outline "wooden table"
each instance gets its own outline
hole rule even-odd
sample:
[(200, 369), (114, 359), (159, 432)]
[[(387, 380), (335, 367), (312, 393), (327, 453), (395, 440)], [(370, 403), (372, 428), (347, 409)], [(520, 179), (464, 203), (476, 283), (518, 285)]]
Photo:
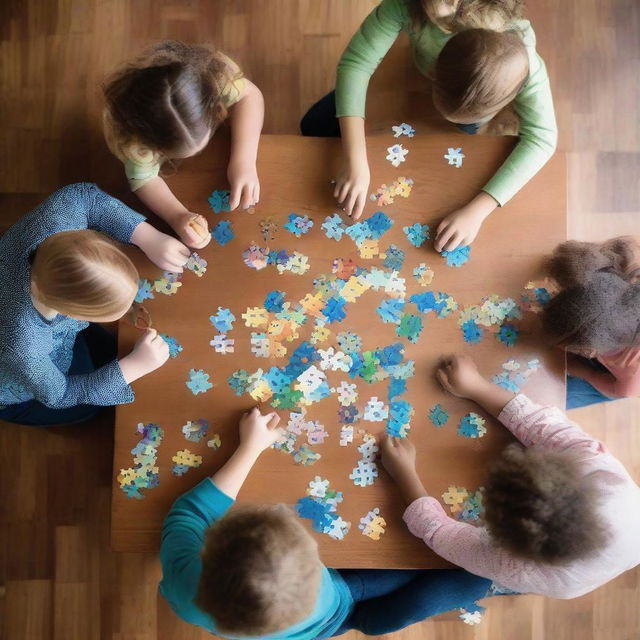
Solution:
[[(159, 370), (135, 383), (136, 402), (117, 407), (112, 514), (112, 546), (116, 551), (152, 552), (158, 549), (162, 521), (175, 498), (220, 467), (237, 445), (237, 419), (253, 402), (248, 395), (236, 396), (226, 382), (233, 371), (284, 366), (295, 345), (309, 337), (314, 322), (303, 326), (284, 359), (256, 358), (250, 351), (250, 331), (241, 318), (247, 307), (261, 306), (268, 291), (279, 289), (294, 303), (313, 289), (313, 277), (331, 272), (333, 258), (352, 258), (358, 265), (381, 267), (382, 259), (363, 260), (351, 239), (345, 236), (340, 242), (328, 239), (319, 228), (325, 217), (337, 211), (329, 181), (336, 173), (340, 157), (339, 140), (263, 135), (258, 168), (262, 187), (261, 201), (254, 214), (239, 212), (216, 215), (208, 209), (207, 198), (212, 190), (225, 188), (227, 147), (217, 139), (204, 154), (187, 162), (167, 181), (178, 197), (193, 211), (207, 212), (211, 227), (221, 219), (231, 219), (236, 237), (223, 248), (214, 241), (199, 254), (208, 261), (208, 270), (202, 279), (187, 271), (181, 288), (175, 296), (158, 295), (145, 303), (158, 330), (177, 338), (185, 350)], [(406, 279), (407, 296), (428, 290), (449, 292), (461, 307), (481, 302), (482, 297), (492, 294), (518, 299), (526, 282), (541, 277), (542, 259), (566, 235), (565, 158), (560, 153), (503, 209), (492, 214), (472, 247), (470, 262), (459, 268), (447, 267), (443, 258), (434, 252), (431, 239), (419, 249), (410, 246), (401, 228), (417, 221), (430, 224), (433, 232), (442, 216), (468, 201), (496, 170), (513, 146), (510, 139), (449, 135), (394, 139), (390, 133), (368, 139), (372, 191), (404, 175), (415, 180), (411, 195), (382, 208), (396, 223), (379, 241), (383, 249), (393, 242), (407, 253), (400, 275)], [(527, 314), (517, 346), (508, 348), (489, 334), (477, 345), (464, 344), (455, 313), (444, 319), (424, 314), (424, 331), (416, 345), (396, 336), (396, 325), (382, 323), (375, 311), (385, 293), (368, 291), (350, 306), (346, 319), (330, 327), (335, 336), (319, 348), (335, 345), (336, 332), (350, 330), (362, 336), (365, 350), (401, 342), (405, 345), (405, 359), (416, 360), (415, 373), (404, 396), (414, 407), (411, 436), (418, 449), (418, 465), (428, 489), (438, 498), (451, 484), (474, 490), (481, 485), (488, 463), (512, 436), (487, 416), (488, 434), (479, 440), (456, 435), (459, 418), (470, 411), (482, 412), (471, 403), (445, 395), (433, 379), (434, 366), (440, 354), (465, 351), (475, 357), (483, 374), (496, 375), (505, 360), (539, 358), (543, 366), (530, 380), (524, 390), (536, 400), (564, 407), (564, 359), (561, 352), (547, 348), (537, 335), (535, 315)], [(359, 459), (358, 440), (347, 447), (339, 447), (338, 400), (334, 394), (308, 408), (307, 418), (323, 422), (330, 437), (322, 444), (311, 447), (323, 456), (313, 466), (296, 466), (291, 456), (276, 450), (265, 451), (240, 493), (239, 501), (295, 504), (316, 474), (330, 480), (331, 488), (345, 493), (338, 513), (353, 525), (342, 542), (316, 533), (325, 564), (338, 567), (440, 567), (448, 565), (408, 532), (401, 519), (404, 506), (396, 489), (379, 464), (380, 476), (372, 486), (356, 487), (348, 477)], [(135, 426), (141, 422), (158, 423), (166, 432), (159, 450), (160, 486), (144, 491), (144, 500), (127, 499), (115, 479), (120, 469), (132, 466), (131, 448), (139, 441)], [(304, 276), (278, 273), (272, 265), (258, 272), (244, 265), (242, 253), (252, 241), (264, 246), (258, 222), (273, 215), (280, 227), (270, 248), (296, 250), (308, 256), (312, 267)], [(217, 354), (208, 343), (217, 332), (208, 320), (219, 306), (231, 308), (237, 320), (229, 336), (235, 339), (235, 354)], [(197, 444), (185, 440), (181, 430), (188, 420), (208, 419), (209, 435), (220, 434), (223, 446), (217, 451), (207, 448), (206, 438)], [(371, 396), (387, 399), (387, 381), (371, 385), (342, 373), (327, 373), (332, 386), (345, 379), (358, 384), (360, 409)], [(378, 542), (360, 534), (359, 519), (376, 506), (388, 523), (386, 533)], [(179, 477), (171, 475), (172, 455), (184, 448), (203, 456), (203, 465)], [(316, 223), (310, 233), (298, 239), (282, 227), (291, 212), (309, 215)], [(216, 385), (205, 394), (193, 395), (185, 385), (190, 369), (204, 369)], [(410, 151), (406, 162), (396, 169), (385, 159), (387, 147), (401, 141)], [(448, 425), (438, 429), (427, 420), (428, 409), (440, 402), (452, 415)], [(436, 272), (430, 289), (423, 289), (412, 275), (413, 267), (424, 262)], [(462, 146), (466, 157), (461, 168), (450, 167), (442, 157), (449, 147)], [(152, 280), (161, 273), (133, 249), (141, 276)], [(121, 349), (126, 353), (139, 333), (123, 322), (120, 333)], [(355, 426), (380, 434), (385, 424), (361, 421)], [(369, 201), (364, 218), (381, 209)], [(289, 411), (281, 411), (285, 425)]]

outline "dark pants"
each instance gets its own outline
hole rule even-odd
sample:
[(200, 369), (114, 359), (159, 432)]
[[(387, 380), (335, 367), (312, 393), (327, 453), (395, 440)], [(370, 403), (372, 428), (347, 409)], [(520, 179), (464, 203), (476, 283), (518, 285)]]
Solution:
[[(300, 125), (301, 132), (303, 136), (325, 137), (341, 137), (339, 124), (336, 114), (335, 90), (326, 95), (313, 105), (302, 118)], [(457, 128), (467, 134), (476, 134), (481, 125), (478, 123), (470, 124), (456, 124)]]
[[(567, 378), (567, 389), (566, 406), (567, 410), (573, 409), (613, 400), (599, 391), (584, 379), (568, 375)], [(600, 371), (608, 371), (598, 360), (583, 358), (583, 361), (594, 369)]]
[[(45, 427), (75, 424), (87, 421), (96, 416), (104, 407), (88, 405), (78, 405), (73, 407), (58, 409), (48, 407), (35, 400), (31, 400), (18, 404), (9, 405), (4, 409), (0, 409), (0, 420), (24, 425)], [(88, 328), (79, 333), (74, 344), (72, 361), (69, 371), (69, 375), (90, 373), (113, 360), (117, 355), (117, 341), (115, 335), (96, 324), (91, 324)]]
[(469, 573), (461, 569), (450, 570), (375, 570), (346, 569), (338, 571), (346, 582), (355, 602), (354, 611), (333, 636), (355, 629), (367, 635), (380, 635), (394, 632), (435, 615), (460, 608), (472, 611), (480, 609), (474, 602), (489, 595), (490, 580)]

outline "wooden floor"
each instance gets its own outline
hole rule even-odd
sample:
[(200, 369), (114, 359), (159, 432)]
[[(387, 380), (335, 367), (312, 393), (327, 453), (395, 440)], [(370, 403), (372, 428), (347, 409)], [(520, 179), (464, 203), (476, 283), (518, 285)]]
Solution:
[[(101, 79), (113, 66), (151, 40), (169, 37), (213, 42), (239, 62), (264, 93), (267, 102), (266, 133), (295, 133), (300, 115), (310, 103), (332, 87), (335, 64), (350, 35), (375, 1), (361, 0), (1, 0), (0, 15), (0, 232), (44, 195), (65, 183), (116, 175), (120, 170), (105, 150), (99, 129)], [(46, 431), (0, 424), (0, 637), (6, 640), (154, 640), (193, 640), (211, 637), (180, 622), (157, 597), (158, 565), (155, 556), (111, 554), (108, 541), (113, 417), (107, 414), (95, 424)], [(569, 153), (570, 236), (592, 240), (640, 230), (640, 81), (640, 4), (635, 0), (529, 0), (529, 11), (536, 30), (540, 51), (550, 70), (561, 132), (560, 146)], [(640, 639), (640, 570), (635, 570), (577, 601), (554, 601), (532, 596), (491, 599), (484, 623), (472, 629), (453, 618), (429, 621), (392, 636), (397, 639), (470, 640), (636, 640)], [(372, 85), (368, 105), (372, 131), (388, 119), (435, 122), (423, 105), (424, 87), (411, 68), (404, 39), (394, 48)], [(640, 478), (640, 401), (633, 399), (577, 411), (573, 417), (600, 438)]]

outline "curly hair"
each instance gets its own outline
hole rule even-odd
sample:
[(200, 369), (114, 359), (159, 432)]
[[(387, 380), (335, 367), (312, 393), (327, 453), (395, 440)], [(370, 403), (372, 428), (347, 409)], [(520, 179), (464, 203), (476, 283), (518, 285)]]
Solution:
[[(525, 0), (459, 0), (455, 9), (450, 15), (438, 19), (437, 25), (452, 33), (474, 28), (484, 28), (499, 31), (505, 30), (516, 21), (524, 17), (525, 9)], [(409, 10), (415, 24), (422, 25), (429, 20), (429, 15), (437, 12), (438, 7), (446, 6), (454, 8), (455, 0), (410, 0)]]
[(220, 631), (235, 635), (260, 636), (276, 633), (307, 617), (314, 608), (321, 579), (322, 566), (318, 555), (317, 544), (290, 509), (283, 505), (269, 506), (247, 506), (234, 509), (218, 521), (208, 530), (202, 556), (202, 571), (195, 604), (213, 617)]
[(484, 518), (487, 528), (496, 544), (517, 556), (552, 564), (563, 564), (591, 556), (606, 543), (606, 533), (597, 516), (597, 492), (592, 479), (579, 474), (579, 461), (573, 452), (551, 452), (536, 448), (525, 448), (517, 443), (507, 447), (491, 467), (483, 498), (485, 510)]
[(219, 53), (204, 46), (189, 45), (178, 41), (164, 41), (146, 50), (142, 55), (109, 78), (104, 87), (107, 112), (116, 137), (121, 143), (136, 142), (165, 155), (180, 154), (202, 141), (207, 134), (212, 133), (226, 117), (227, 111), (222, 99), (223, 91), (233, 80), (228, 64)]
[(640, 344), (640, 285), (628, 282), (615, 273), (607, 271), (595, 271), (583, 285), (574, 286), (560, 291), (545, 307), (542, 314), (542, 325), (544, 333), (552, 343), (575, 352), (589, 351), (598, 354), (604, 354)]

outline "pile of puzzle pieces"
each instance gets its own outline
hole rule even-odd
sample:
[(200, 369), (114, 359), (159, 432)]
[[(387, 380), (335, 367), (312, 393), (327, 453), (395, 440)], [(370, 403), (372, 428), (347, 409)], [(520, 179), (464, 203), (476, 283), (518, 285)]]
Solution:
[(338, 505), (344, 500), (342, 492), (330, 490), (330, 482), (316, 475), (314, 480), (310, 481), (305, 496), (297, 501), (296, 510), (300, 517), (311, 520), (314, 531), (325, 534), (336, 540), (343, 540), (350, 530), (352, 524), (344, 520), (337, 512)]

